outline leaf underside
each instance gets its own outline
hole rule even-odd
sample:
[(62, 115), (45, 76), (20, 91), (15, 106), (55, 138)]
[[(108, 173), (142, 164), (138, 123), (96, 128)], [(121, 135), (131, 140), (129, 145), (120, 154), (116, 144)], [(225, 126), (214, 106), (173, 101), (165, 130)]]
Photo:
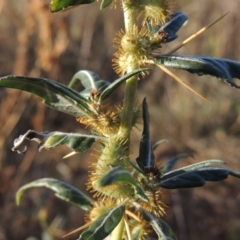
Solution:
[(229, 84), (233, 87), (240, 88), (233, 80), (233, 78), (240, 79), (240, 62), (222, 58), (214, 58), (206, 56), (197, 56), (170, 55), (166, 55), (162, 55), (156, 56), (154, 62), (157, 64), (180, 69), (185, 70), (191, 73), (196, 74), (200, 76), (204, 75), (208, 75), (216, 77), (221, 79)]
[(163, 31), (167, 33), (167, 35), (166, 42), (170, 42), (176, 39), (179, 36), (176, 33), (185, 23), (188, 19), (188, 17), (182, 12), (175, 12), (170, 20), (164, 25), (160, 28), (160, 31)]
[(133, 76), (139, 73), (148, 71), (151, 69), (145, 68), (140, 68), (142, 69), (137, 69), (117, 79), (106, 87), (102, 92), (99, 98), (99, 103), (108, 98), (119, 86)]
[(91, 111), (88, 105), (88, 101), (77, 92), (74, 90), (64, 85), (54, 81), (48, 79), (40, 78), (36, 78), (20, 76), (8, 76), (0, 78), (0, 87), (4, 87), (16, 89), (25, 91), (33, 94), (38, 96), (43, 99), (43, 103), (53, 109), (59, 111), (69, 114), (74, 116), (91, 115)]
[(204, 167), (207, 167), (212, 165), (221, 164), (225, 164), (225, 162), (221, 160), (215, 159), (211, 159), (213, 160), (207, 160), (203, 161), (188, 165), (178, 169), (174, 170), (171, 171), (166, 173), (161, 176), (161, 180), (164, 180), (174, 176), (176, 176), (183, 173), (192, 171), (200, 169)]
[(73, 88), (74, 88), (77, 83), (80, 82), (84, 88), (84, 90), (80, 92), (81, 95), (87, 99), (90, 99), (91, 95), (93, 90), (96, 90), (101, 93), (110, 83), (110, 82), (103, 80), (94, 72), (85, 70), (80, 70), (82, 71), (79, 71), (75, 74), (74, 75), (69, 84), (68, 87)]
[(28, 189), (34, 187), (45, 187), (55, 192), (56, 197), (71, 203), (77, 206), (86, 211), (91, 209), (93, 205), (93, 201), (88, 197), (76, 188), (64, 182), (60, 181), (56, 179), (48, 178), (44, 178), (32, 182), (25, 185), (21, 187), (18, 191), (16, 195), (16, 202), (18, 206), (20, 203), (23, 192)]
[(218, 181), (226, 179), (229, 175), (236, 176), (234, 177), (240, 178), (240, 173), (238, 173), (228, 169), (216, 167), (204, 167), (199, 169), (187, 172), (182, 173), (165, 179), (166, 180), (160, 180), (159, 183), (155, 184), (155, 186), (158, 186), (169, 189), (186, 188), (199, 187), (204, 186), (206, 181)]
[(28, 132), (23, 135), (20, 135), (19, 138), (15, 139), (14, 143), (14, 147), (12, 149), (13, 151), (17, 151), (19, 153), (24, 153), (27, 149), (27, 147), (23, 148), (25, 149), (21, 151), (19, 149), (23, 144), (25, 139), (26, 140), (34, 141), (38, 142), (39, 146), (38, 150), (40, 151), (43, 149), (49, 149), (65, 144), (70, 148), (76, 152), (83, 152), (89, 149), (95, 141), (99, 139), (103, 139), (103, 138), (91, 135), (87, 135), (74, 133), (52, 132), (48, 133), (40, 133), (33, 130), (29, 130)]
[(177, 240), (177, 239), (174, 233), (170, 227), (169, 228), (168, 224), (161, 219), (155, 216), (151, 213), (141, 208), (142, 214), (143, 212), (143, 217), (146, 221), (150, 223), (158, 236), (158, 239), (165, 240)]
[(112, 184), (116, 182), (122, 182), (127, 183), (133, 186), (134, 190), (135, 190), (135, 194), (143, 200), (146, 201), (148, 201), (148, 197), (147, 197), (142, 189), (138, 184), (133, 177), (130, 172), (125, 169), (121, 167), (116, 167), (111, 170), (100, 180), (99, 185), (101, 187), (106, 186)]
[(73, 77), (68, 86), (72, 89), (77, 83), (79, 81), (85, 89), (81, 92), (80, 93), (85, 99), (89, 100), (94, 96), (92, 96), (95, 90), (96, 91), (98, 95), (93, 100), (99, 104), (103, 101), (110, 97), (113, 92), (131, 77), (141, 72), (148, 71), (150, 70), (147, 68), (143, 68), (141, 69), (137, 69), (115, 80), (111, 83), (107, 81), (103, 80), (95, 73), (91, 71), (82, 70), (76, 73)]
[(95, 221), (92, 224), (89, 228), (80, 235), (79, 240), (102, 240), (106, 238), (114, 229), (117, 226), (121, 219), (123, 215), (125, 208), (123, 204), (121, 204), (107, 212), (101, 216)]

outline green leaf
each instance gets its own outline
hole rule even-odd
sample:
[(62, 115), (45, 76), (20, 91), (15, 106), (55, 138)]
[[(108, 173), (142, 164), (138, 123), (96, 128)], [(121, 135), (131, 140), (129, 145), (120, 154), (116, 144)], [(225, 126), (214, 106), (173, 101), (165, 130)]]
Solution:
[(191, 73), (196, 74), (200, 76), (205, 75), (210, 75), (219, 78), (228, 83), (233, 87), (240, 88), (240, 86), (236, 85), (232, 78), (236, 78), (240, 79), (240, 62), (230, 60), (222, 58), (215, 58), (204, 56), (191, 56), (171, 55), (160, 55), (155, 58), (154, 62), (157, 64), (180, 69), (185, 70)]
[(56, 12), (68, 9), (68, 8), (73, 7), (78, 5), (87, 4), (93, 3), (96, 0), (52, 0), (50, 6), (50, 11), (52, 12)]
[(161, 180), (165, 180), (166, 179), (183, 173), (188, 172), (199, 169), (205, 167), (215, 164), (225, 164), (225, 162), (221, 160), (218, 160), (214, 159), (212, 160), (207, 160), (203, 161), (193, 164), (177, 169), (166, 173), (161, 176)]
[(137, 165), (132, 162), (130, 162), (132, 161), (126, 158), (124, 160), (129, 164), (137, 171), (142, 174), (145, 175), (145, 174)]
[(146, 221), (150, 223), (153, 228), (158, 236), (158, 239), (161, 240), (177, 240), (177, 239), (173, 231), (168, 225), (168, 224), (161, 219), (155, 216), (151, 213), (141, 208), (142, 214), (143, 212), (143, 217)]
[(188, 18), (183, 12), (178, 11), (174, 13), (167, 23), (162, 26), (158, 31), (156, 34), (157, 35), (162, 32), (164, 31), (165, 32), (167, 36), (166, 37), (165, 42), (170, 42), (176, 39), (179, 36), (175, 33), (187, 22)]
[(88, 197), (76, 188), (64, 182), (55, 179), (49, 178), (44, 178), (32, 182), (27, 184), (20, 188), (16, 194), (16, 202), (18, 206), (20, 204), (23, 192), (28, 189), (34, 187), (45, 187), (55, 192), (55, 196), (66, 201), (71, 203), (77, 206), (86, 211), (91, 209), (93, 205), (93, 200)]
[(164, 139), (162, 139), (160, 140), (154, 144), (152, 148), (153, 148), (153, 151), (157, 149), (158, 146), (164, 143), (168, 143), (168, 140)]
[(161, 180), (154, 186), (160, 186), (160, 187), (169, 189), (186, 188), (199, 187), (205, 185), (206, 180), (207, 181), (218, 181), (226, 179), (229, 175), (236, 176), (234, 177), (240, 178), (240, 173), (238, 173), (228, 169), (215, 167), (204, 167), (197, 170), (189, 171), (180, 174), (166, 179), (165, 180)]
[(73, 88), (77, 83), (79, 81), (85, 89), (85, 90), (80, 93), (82, 95), (80, 96), (84, 96), (87, 99), (93, 98), (93, 91), (96, 90), (100, 93), (99, 94), (110, 84), (110, 82), (100, 79), (100, 77), (95, 73), (91, 71), (83, 70), (81, 70), (74, 75), (71, 81), (68, 86), (68, 87)]
[(140, 142), (139, 155), (137, 159), (136, 159), (138, 166), (143, 170), (141, 171), (145, 171), (145, 169), (154, 166), (154, 156), (152, 146), (150, 141), (149, 122), (149, 116), (147, 103), (145, 98), (144, 97), (143, 104), (143, 128), (142, 137)]
[(88, 101), (80, 95), (80, 94), (64, 85), (54, 81), (42, 78), (36, 78), (20, 76), (8, 76), (0, 78), (0, 87), (4, 87), (16, 89), (25, 91), (36, 95), (43, 99), (43, 103), (48, 106), (56, 110), (75, 116), (87, 115), (91, 116), (91, 111), (88, 105)]
[[(170, 171), (178, 160), (184, 158), (186, 158), (190, 156), (192, 157), (192, 154), (186, 153), (181, 153), (183, 154), (179, 154), (175, 156), (169, 160), (163, 165), (163, 169), (162, 169), (161, 173), (165, 173)], [(220, 162), (222, 163), (221, 160)]]
[(150, 35), (151, 35), (153, 42), (158, 40), (159, 38), (159, 34), (161, 37), (161, 34), (165, 33), (166, 36), (165, 36), (164, 40), (161, 39), (160, 43), (165, 43), (170, 42), (176, 39), (179, 36), (175, 33), (187, 22), (188, 18), (183, 12), (178, 11), (174, 13), (173, 13), (171, 17), (172, 18), (169, 18), (167, 22), (163, 25), (161, 23), (158, 25), (152, 25), (150, 20), (148, 20), (146, 21), (146, 25)]
[(101, 179), (99, 183), (99, 187), (101, 187), (106, 186), (118, 181), (130, 184), (131, 185), (132, 185), (135, 191), (136, 195), (145, 201), (149, 201), (148, 197), (145, 194), (143, 190), (137, 183), (133, 177), (130, 172), (125, 169), (121, 167), (116, 167), (111, 170)]
[(138, 69), (131, 72), (116, 80), (105, 88), (103, 92), (101, 94), (98, 102), (101, 103), (101, 102), (109, 97), (121, 84), (133, 76), (141, 72), (147, 71), (151, 70), (147, 68), (141, 68), (143, 69)]
[(102, 0), (101, 3), (100, 8), (101, 10), (109, 6), (113, 1), (114, 0)]
[(28, 130), (24, 135), (20, 135), (19, 138), (15, 139), (14, 143), (14, 147), (11, 149), (14, 151), (18, 151), (16, 152), (21, 153), (26, 152), (27, 148), (26, 145), (22, 151), (18, 150), (25, 140), (35, 141), (38, 142), (39, 146), (38, 150), (40, 151), (43, 149), (49, 149), (65, 144), (69, 147), (76, 152), (83, 152), (89, 149), (95, 141), (100, 139), (104, 139), (105, 138), (95, 136), (93, 135), (88, 135), (73, 133), (52, 132), (48, 133), (40, 133), (33, 130)]
[(104, 214), (95, 221), (93, 223), (89, 228), (80, 235), (79, 240), (102, 240), (104, 239), (111, 233), (121, 220), (124, 212), (125, 210), (124, 204), (120, 204), (114, 208)]
[[(82, 71), (77, 72), (73, 77), (69, 85), (67, 85), (71, 88), (72, 88), (76, 85), (79, 80), (83, 86), (86, 89), (79, 94), (85, 98), (91, 100), (97, 100), (98, 104), (99, 104), (104, 100), (108, 98), (122, 83), (126, 81), (133, 76), (139, 73), (144, 71), (148, 71), (150, 69), (144, 68), (143, 69), (139, 69), (135, 70), (116, 80), (112, 83), (109, 82), (101, 79), (100, 78), (96, 73), (89, 71), (84, 70)], [(96, 90), (95, 92), (93, 91)]]
[[(142, 224), (138, 222), (134, 222), (133, 225), (134, 223), (133, 227), (134, 226), (131, 230), (131, 240), (138, 240), (142, 238), (140, 238), (144, 230)], [(129, 220), (130, 224), (133, 224), (130, 222)]]

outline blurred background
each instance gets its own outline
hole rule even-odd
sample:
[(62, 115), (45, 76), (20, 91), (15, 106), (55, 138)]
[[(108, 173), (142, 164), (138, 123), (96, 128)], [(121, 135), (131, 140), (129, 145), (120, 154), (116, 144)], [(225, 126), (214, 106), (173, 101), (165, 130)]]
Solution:
[[(71, 151), (64, 146), (48, 151), (37, 152), (37, 143), (29, 143), (28, 151), (23, 156), (11, 151), (15, 138), (31, 129), (38, 131), (55, 131), (88, 133), (89, 130), (77, 123), (74, 117), (45, 108), (40, 99), (24, 92), (0, 88), (0, 240), (37, 240), (59, 239), (66, 233), (82, 225), (84, 221), (84, 212), (76, 207), (57, 199), (52, 192), (42, 189), (32, 189), (26, 192), (19, 207), (15, 205), (15, 194), (19, 187), (31, 181), (46, 177), (56, 178), (67, 182), (84, 191), (89, 168), (88, 163), (94, 150), (65, 159), (62, 158)], [(118, 77), (112, 69), (111, 59), (115, 50), (112, 45), (115, 32), (123, 28), (122, 14), (119, 8), (99, 11), (99, 3), (79, 7), (65, 12), (53, 14), (48, 11), (49, 0), (0, 0), (0, 76), (11, 75), (23, 75), (48, 78), (67, 84), (76, 71), (86, 69), (96, 72), (103, 79), (112, 81)], [(208, 76), (200, 77), (178, 70), (170, 69), (197, 91), (206, 97), (211, 103), (206, 102), (196, 96), (157, 68), (151, 74), (139, 82), (138, 99), (140, 103), (146, 95), (150, 111), (152, 140), (167, 139), (168, 143), (163, 144), (155, 151), (158, 164), (180, 153), (193, 153), (194, 158), (181, 159), (177, 164), (178, 167), (208, 159), (221, 159), (227, 162), (227, 167), (240, 171), (240, 156), (239, 152), (240, 136), (240, 91), (231, 87), (217, 79)], [(226, 181), (207, 184), (202, 188), (169, 191), (165, 191), (169, 199), (166, 219), (180, 240), (236, 240), (240, 238), (240, 180), (229, 177)], [(200, 0), (177, 0), (176, 9), (184, 11), (189, 17), (189, 23), (178, 32), (179, 38), (162, 49), (164, 53), (200, 29), (225, 13), (231, 11), (225, 18), (195, 40), (178, 51), (179, 54), (194, 55), (210, 55), (216, 57), (228, 58), (240, 61), (240, 17), (239, 13), (240, 1), (234, 0)], [(141, 131), (141, 125), (133, 131), (132, 150), (132, 160), (136, 159)], [(122, 104), (123, 88), (114, 94), (114, 104)], [(77, 234), (66, 239), (77, 239)]]

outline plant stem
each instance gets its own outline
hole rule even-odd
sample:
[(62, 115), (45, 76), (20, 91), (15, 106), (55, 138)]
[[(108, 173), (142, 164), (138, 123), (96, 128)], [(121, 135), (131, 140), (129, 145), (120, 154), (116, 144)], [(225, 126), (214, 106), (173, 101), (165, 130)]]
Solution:
[(135, 21), (134, 22), (135, 18), (134, 20), (134, 15), (133, 11), (128, 8), (125, 4), (125, 0), (122, 0), (123, 10), (124, 18), (125, 30), (126, 32), (130, 32), (133, 29)]
[(124, 227), (124, 219), (123, 217), (117, 226), (113, 231), (112, 234), (112, 238), (110, 239), (115, 240), (122, 240), (122, 236)]
[[(132, 124), (132, 120), (134, 105), (136, 89), (137, 87), (138, 75), (135, 75), (126, 82), (125, 94), (124, 98), (122, 115), (122, 119), (120, 128), (119, 132), (120, 136), (120, 138), (129, 140), (125, 143), (127, 144), (127, 149), (129, 148), (130, 132), (131, 132)], [(133, 30), (134, 26), (134, 15), (133, 11), (128, 9), (125, 5), (124, 0), (122, 1), (123, 7), (125, 30), (126, 32), (130, 32)], [(137, 62), (132, 61), (129, 65), (127, 71), (128, 73), (138, 68), (138, 66)]]
[[(130, 143), (130, 134), (132, 126), (132, 121), (134, 105), (136, 89), (137, 87), (138, 75), (136, 75), (131, 78), (127, 80), (126, 84), (125, 93), (122, 112), (120, 129), (119, 130), (119, 135), (120, 139), (126, 140), (126, 146), (125, 151), (127, 151), (127, 155), (129, 153)], [(126, 32), (130, 32), (133, 30), (134, 26), (134, 16), (133, 11), (129, 10), (126, 6), (125, 4), (125, 0), (122, 0), (124, 17), (125, 29)], [(112, 239), (115, 240), (121, 240), (122, 238), (124, 227), (124, 218), (122, 218), (120, 222), (117, 227), (116, 227), (112, 233)], [(127, 71), (128, 73), (138, 68), (138, 63), (133, 61), (132, 62), (128, 67)]]
[(121, 138), (125, 139), (129, 139), (132, 126), (132, 117), (134, 105), (136, 88), (137, 86), (138, 77), (136, 76), (135, 76), (131, 78), (126, 82), (125, 94), (123, 106), (122, 116), (122, 120), (119, 133), (120, 133)]

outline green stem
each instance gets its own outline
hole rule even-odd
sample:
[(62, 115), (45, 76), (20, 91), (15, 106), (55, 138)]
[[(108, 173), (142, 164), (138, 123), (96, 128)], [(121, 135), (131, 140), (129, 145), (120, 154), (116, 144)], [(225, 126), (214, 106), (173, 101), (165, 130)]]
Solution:
[(129, 31), (133, 30), (134, 24), (135, 24), (135, 20), (133, 11), (128, 8), (125, 4), (125, 0), (122, 0), (123, 10), (124, 17), (125, 31), (127, 32), (131, 32)]
[(122, 120), (119, 133), (120, 133), (121, 138), (125, 139), (129, 139), (132, 126), (132, 119), (134, 104), (135, 99), (135, 95), (137, 84), (138, 78), (134, 76), (135, 77), (133, 77), (127, 81), (125, 90), (125, 94), (123, 106), (122, 115)]
[(113, 231), (112, 234), (112, 238), (110, 239), (117, 240), (122, 240), (123, 231), (124, 227), (124, 219), (123, 217), (117, 226)]
[[(127, 155), (129, 154), (130, 142), (130, 134), (132, 126), (132, 121), (133, 113), (135, 98), (136, 89), (137, 87), (138, 75), (136, 75), (128, 79), (126, 83), (125, 94), (124, 98), (122, 114), (121, 119), (121, 123), (119, 131), (119, 135), (120, 139), (127, 140), (126, 142), (126, 146), (125, 150)], [(134, 21), (135, 23), (134, 15), (133, 11), (129, 10), (126, 6), (125, 4), (125, 0), (122, 0), (124, 17), (125, 29), (126, 32), (132, 32), (134, 27)], [(112, 233), (112, 239), (115, 240), (121, 240), (122, 238), (123, 233), (124, 229), (124, 218), (122, 218), (120, 222), (117, 227), (116, 227)], [(132, 62), (128, 67), (127, 72), (128, 73), (138, 68), (138, 63), (133, 61)]]
[[(128, 149), (129, 147), (130, 133), (131, 132), (132, 124), (132, 120), (134, 105), (136, 89), (137, 87), (138, 75), (135, 75), (126, 82), (125, 94), (124, 98), (122, 116), (121, 126), (120, 127), (119, 134), (122, 139), (128, 139), (127, 144), (126, 142)], [(123, 0), (123, 11), (124, 15), (125, 31), (128, 32), (132, 32), (133, 28), (134, 28), (134, 20), (135, 20), (133, 11), (128, 9), (125, 5)], [(132, 61), (132, 62), (128, 67), (127, 71), (128, 73), (138, 68), (138, 66), (137, 62)]]

